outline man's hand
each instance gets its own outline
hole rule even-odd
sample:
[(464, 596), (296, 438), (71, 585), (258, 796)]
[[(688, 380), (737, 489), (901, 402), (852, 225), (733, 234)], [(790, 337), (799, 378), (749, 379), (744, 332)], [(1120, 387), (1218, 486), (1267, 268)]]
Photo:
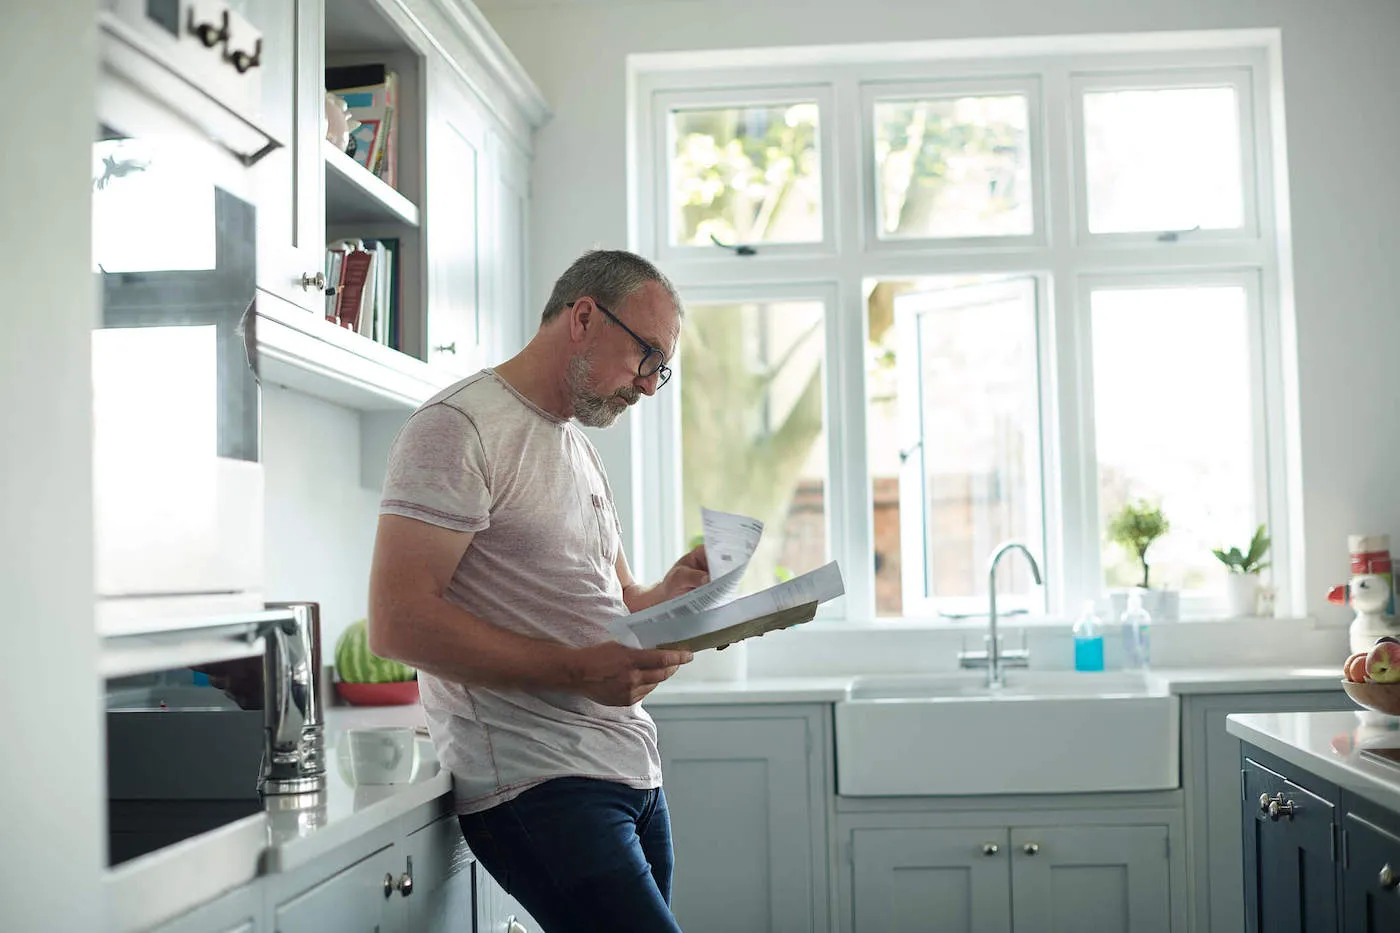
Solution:
[(703, 545), (699, 545), (680, 558), (669, 570), (657, 588), (660, 602), (674, 598), (699, 587), (709, 582), (708, 564)]
[(586, 648), (574, 649), (570, 680), (574, 691), (601, 704), (611, 706), (630, 706), (639, 702), (693, 657), (692, 652), (683, 650), (643, 649), (632, 648), (616, 642), (608, 642)]

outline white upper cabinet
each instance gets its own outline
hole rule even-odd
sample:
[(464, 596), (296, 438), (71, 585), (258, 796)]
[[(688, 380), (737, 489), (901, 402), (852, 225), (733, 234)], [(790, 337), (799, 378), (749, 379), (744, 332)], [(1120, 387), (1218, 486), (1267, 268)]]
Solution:
[(486, 174), (486, 116), (448, 63), (437, 59), (429, 67), (429, 121), (427, 156), (428, 184), (434, 195), (427, 213), (429, 284), (427, 308), (427, 360), (431, 365), (464, 376), (486, 365), (493, 350), (485, 336), (491, 328), (483, 326), (482, 275), (482, 233), (494, 234), (482, 185)]
[(264, 123), (283, 145), (263, 159), (257, 168), (258, 247), (257, 260), (259, 288), (314, 313), (324, 307), (323, 287), (315, 278), (324, 269), (324, 222), (321, 175), (321, 112), (315, 105), (320, 98), (323, 81), (323, 58), (320, 26), (323, 11), (322, 0), (250, 0), (249, 16), (263, 32), (262, 114)]
[[(263, 120), (285, 146), (258, 166), (258, 282), (263, 294), (257, 331), (263, 378), (362, 411), (413, 408), (446, 385), (519, 349), (525, 331), (530, 152), (533, 134), (549, 113), (528, 77), (475, 9), (459, 0), (250, 0), (250, 18), (264, 31)], [(378, 66), (395, 74), (395, 178), (377, 175), (326, 141), (324, 105), (326, 68)], [(327, 315), (327, 288), (337, 285), (325, 251), (329, 243), (348, 239), (383, 245), (394, 257), (386, 300), (393, 308), (379, 333), (362, 334)]]

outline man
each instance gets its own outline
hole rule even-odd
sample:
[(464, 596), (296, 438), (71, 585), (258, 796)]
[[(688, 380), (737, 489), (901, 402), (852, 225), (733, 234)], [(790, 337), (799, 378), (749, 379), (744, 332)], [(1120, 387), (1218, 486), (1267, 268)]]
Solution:
[(670, 911), (671, 843), (654, 723), (638, 702), (691, 658), (689, 651), (632, 649), (609, 639), (605, 623), (698, 587), (709, 579), (702, 547), (682, 557), (655, 587), (635, 583), (622, 550), (612, 494), (596, 451), (576, 424), (607, 427), (629, 406), (666, 383), (679, 336), (682, 306), (673, 286), (650, 262), (625, 251), (590, 251), (557, 280), (536, 335), (516, 357), (447, 388), (413, 414), (396, 439), (388, 464), (370, 580), (370, 646), (376, 654), (416, 666), (429, 727), (443, 764), (452, 772), (462, 829), (479, 863), (549, 931), (680, 931)]

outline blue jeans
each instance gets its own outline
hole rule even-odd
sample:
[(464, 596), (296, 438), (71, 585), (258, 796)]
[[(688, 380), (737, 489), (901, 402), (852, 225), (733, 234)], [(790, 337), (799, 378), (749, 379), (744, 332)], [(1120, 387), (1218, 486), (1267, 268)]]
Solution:
[(479, 864), (550, 933), (681, 933), (669, 907), (673, 861), (668, 810), (662, 790), (637, 790), (615, 782), (571, 777), (550, 780), (486, 811), (459, 817), (463, 833)]

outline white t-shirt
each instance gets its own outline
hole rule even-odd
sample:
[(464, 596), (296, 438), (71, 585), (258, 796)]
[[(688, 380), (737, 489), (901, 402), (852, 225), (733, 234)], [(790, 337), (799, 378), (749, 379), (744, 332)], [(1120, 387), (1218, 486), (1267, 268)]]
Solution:
[[(581, 647), (608, 641), (607, 622), (628, 612), (615, 570), (621, 534), (610, 490), (598, 453), (576, 424), (545, 413), (488, 368), (444, 390), (415, 412), (396, 438), (390, 455), (380, 511), (475, 535), (447, 589), (444, 598), (490, 624), (518, 633)], [(427, 720), (441, 762), (453, 774), (458, 813), (472, 813), (493, 807), (546, 780), (561, 776), (594, 777), (644, 789), (661, 786), (661, 769), (654, 722), (640, 706), (608, 707), (574, 694), (548, 691), (502, 690), (456, 683), (419, 671), (419, 683)]]

